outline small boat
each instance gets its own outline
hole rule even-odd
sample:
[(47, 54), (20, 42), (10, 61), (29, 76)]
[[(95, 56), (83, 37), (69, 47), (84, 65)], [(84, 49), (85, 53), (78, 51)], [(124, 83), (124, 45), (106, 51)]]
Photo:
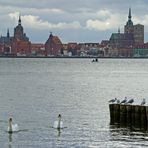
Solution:
[(93, 62), (98, 62), (98, 58), (96, 58), (91, 61)]

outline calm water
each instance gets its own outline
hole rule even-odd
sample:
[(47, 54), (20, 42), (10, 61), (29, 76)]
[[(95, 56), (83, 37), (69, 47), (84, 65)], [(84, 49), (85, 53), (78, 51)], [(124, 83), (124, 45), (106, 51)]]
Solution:
[[(144, 59), (129, 59), (131, 60), (123, 59), (100, 59), (98, 63), (91, 63), (91, 59), (17, 59), (5, 58), (0, 60), (0, 148), (46, 148), (67, 147), (80, 148), (87, 147), (91, 148), (98, 147), (109, 147), (130, 147), (139, 148), (148, 146), (148, 134), (141, 132), (134, 132), (126, 129), (111, 127), (109, 114), (108, 101), (109, 100), (115, 97), (122, 98), (126, 96), (136, 98), (137, 105), (141, 101), (143, 97), (148, 97), (148, 60)], [(11, 135), (6, 132), (8, 124), (8, 120), (10, 116), (13, 117), (13, 121), (19, 125), (20, 131)], [(61, 113), (65, 129), (64, 127), (60, 132), (52, 128), (54, 121), (57, 120), (58, 113)]]

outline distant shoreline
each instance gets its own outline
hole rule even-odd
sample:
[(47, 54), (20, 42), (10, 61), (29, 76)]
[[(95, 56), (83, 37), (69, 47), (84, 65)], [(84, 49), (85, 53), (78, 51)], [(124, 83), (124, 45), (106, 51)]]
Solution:
[(59, 58), (63, 59), (61, 58), (74, 59), (97, 59), (95, 58), (102, 59), (148, 59), (148, 57), (86, 57), (74, 56), (68, 57), (70, 56), (62, 56), (64, 57), (60, 56), (50, 56), (52, 57), (48, 56), (43, 57), (45, 56), (0, 56), (0, 58), (57, 58), (61, 59)]

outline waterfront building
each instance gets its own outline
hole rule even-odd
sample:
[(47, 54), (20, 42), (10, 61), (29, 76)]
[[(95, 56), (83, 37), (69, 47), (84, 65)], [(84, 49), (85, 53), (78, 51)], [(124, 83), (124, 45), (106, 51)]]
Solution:
[(14, 36), (12, 40), (11, 47), (12, 45), (12, 54), (19, 55), (17, 56), (21, 55), (19, 56), (24, 55), (24, 56), (26, 55), (30, 55), (31, 51), (31, 41), (30, 43), (29, 39), (24, 32), (23, 27), (21, 23), (21, 17), (19, 16), (18, 24), (14, 29)]
[(78, 48), (78, 44), (75, 42), (71, 43), (73, 42), (67, 44), (69, 45), (67, 46), (68, 50), (69, 56), (76, 56), (77, 54)]
[(10, 37), (9, 29), (7, 29), (7, 35), (5, 36), (1, 36), (0, 39), (0, 55), (7, 55), (11, 54), (11, 42), (13, 37)]
[(49, 37), (46, 42), (45, 45), (45, 49), (46, 55), (52, 56), (56, 56), (61, 55), (61, 51), (63, 48), (62, 42), (61, 41), (58, 36), (53, 36), (51, 32), (49, 36)]
[(143, 44), (135, 45), (133, 49), (133, 56), (136, 57), (148, 57), (148, 43)]
[(106, 57), (110, 56), (109, 55), (109, 40), (102, 40), (100, 44), (100, 48), (101, 48), (103, 52), (103, 56)]
[(63, 45), (63, 56), (68, 56), (68, 45), (69, 44), (65, 43)]
[(31, 43), (31, 55), (34, 56), (45, 56), (46, 55), (45, 50), (45, 44), (39, 43)]
[(109, 49), (110, 47), (111, 53), (110, 51), (110, 56), (119, 57), (117, 56), (122, 57), (131, 57), (132, 55), (132, 51), (131, 49), (134, 43), (134, 41), (133, 34), (129, 33), (123, 33), (117, 32), (119, 33), (113, 33), (110, 38)]
[(143, 44), (144, 42), (144, 25), (139, 24), (133, 25), (133, 23), (131, 19), (132, 18), (131, 13), (131, 7), (129, 10), (128, 20), (125, 26), (124, 27), (124, 33), (127, 34), (132, 34), (133, 35), (134, 43), (135, 44)]
[(109, 40), (102, 40), (100, 44), (101, 46), (105, 47), (109, 45)]
[(133, 25), (131, 13), (131, 8), (129, 9), (128, 20), (125, 26), (124, 27), (124, 33), (120, 33), (120, 29), (118, 29), (118, 33), (112, 33), (111, 38), (110, 36), (109, 44), (110, 56), (121, 57), (132, 57), (133, 55), (133, 50), (134, 45), (143, 44), (144, 42), (144, 26), (140, 24), (134, 25)]
[(138, 24), (136, 25), (134, 25), (134, 30), (133, 35), (134, 33), (134, 44), (136, 45), (145, 43), (144, 42), (144, 25)]

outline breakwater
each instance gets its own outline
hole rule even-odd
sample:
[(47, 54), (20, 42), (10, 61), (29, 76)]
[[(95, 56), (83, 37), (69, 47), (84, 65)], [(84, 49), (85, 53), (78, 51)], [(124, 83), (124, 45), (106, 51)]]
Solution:
[(119, 125), (119, 127), (129, 127), (136, 130), (148, 130), (148, 106), (135, 105), (131, 105), (115, 104), (109, 104), (110, 116), (110, 124), (113, 125)]

